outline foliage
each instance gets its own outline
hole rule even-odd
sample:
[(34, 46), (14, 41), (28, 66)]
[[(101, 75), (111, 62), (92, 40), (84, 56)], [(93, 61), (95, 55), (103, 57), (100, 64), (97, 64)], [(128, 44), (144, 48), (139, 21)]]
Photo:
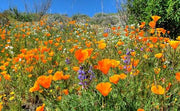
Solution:
[(98, 13), (96, 14), (91, 18), (90, 22), (93, 24), (97, 24), (105, 26), (111, 25), (115, 25), (119, 23), (119, 20), (117, 15), (115, 14), (108, 14), (102, 13)]
[(46, 24), (52, 26), (52, 24), (58, 22), (56, 23), (64, 22), (62, 23), (66, 23), (71, 20), (70, 19), (70, 18), (65, 15), (55, 14), (48, 14), (50, 15), (46, 15), (42, 18), (47, 18)]
[(85, 23), (86, 21), (90, 19), (90, 17), (84, 14), (76, 14), (71, 17), (72, 19), (73, 20), (78, 21), (76, 22), (81, 22)]
[(9, 20), (5, 14), (1, 14), (0, 12), (0, 25), (4, 25), (8, 23), (9, 21)]
[(158, 22), (157, 27), (162, 27), (171, 32), (170, 33), (171, 38), (176, 38), (179, 34), (180, 36), (180, 30), (179, 32), (180, 26), (180, 11), (179, 7), (180, 5), (180, 1), (178, 0), (127, 0), (127, 4), (128, 12), (129, 12), (131, 16), (129, 16), (129, 21), (131, 24), (134, 23), (139, 23), (144, 21), (147, 23), (149, 23), (151, 19), (149, 18), (153, 15), (158, 15), (162, 17), (162, 19)]

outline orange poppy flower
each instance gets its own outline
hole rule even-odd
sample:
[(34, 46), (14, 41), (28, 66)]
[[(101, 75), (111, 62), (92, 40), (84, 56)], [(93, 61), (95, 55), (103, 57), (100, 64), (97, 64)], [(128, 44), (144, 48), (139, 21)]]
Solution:
[(89, 47), (91, 47), (92, 42), (91, 44), (91, 42), (86, 42), (86, 46)]
[(73, 52), (75, 48), (71, 48), (69, 51), (72, 53)]
[(145, 110), (140, 108), (136, 111), (143, 111)]
[(81, 63), (82, 62), (88, 58), (90, 56), (93, 49), (86, 49), (84, 50), (80, 49), (76, 51), (75, 54), (76, 59)]
[(130, 74), (134, 76), (137, 76), (138, 75), (140, 71), (137, 69), (130, 72)]
[(155, 86), (157, 85), (153, 85), (151, 88), (151, 91), (156, 94), (161, 95), (165, 93), (165, 89), (161, 86), (159, 85)]
[(136, 59), (131, 59), (132, 65), (132, 66), (136, 67), (138, 65), (139, 61), (139, 59), (135, 60)]
[(51, 74), (53, 71), (54, 70), (48, 70), (48, 74)]
[(157, 53), (159, 54), (155, 54), (155, 57), (159, 59), (160, 58), (164, 55), (161, 53)]
[(3, 107), (2, 102), (0, 104), (0, 111), (1, 111)]
[(176, 40), (180, 41), (180, 37), (179, 35), (176, 39)]
[(0, 68), (2, 70), (6, 70), (6, 67), (3, 65), (1, 65)]
[(38, 90), (40, 89), (39, 82), (38, 84), (37, 80), (32, 88), (30, 88), (29, 92), (39, 91)]
[(75, 21), (69, 21), (69, 24), (75, 24), (77, 22)]
[(108, 33), (103, 33), (103, 36), (106, 37), (108, 36)]
[(166, 87), (166, 91), (168, 91), (172, 85), (171, 83), (168, 83), (168, 86)]
[(179, 41), (169, 41), (170, 46), (174, 49), (176, 49), (180, 43)]
[(113, 27), (110, 29), (115, 30), (116, 30), (116, 27)]
[(79, 67), (73, 67), (72, 69), (77, 72), (79, 69)]
[(69, 93), (68, 89), (64, 89), (62, 92), (66, 95), (70, 94)]
[(105, 49), (106, 45), (106, 43), (99, 43), (98, 46), (99, 49)]
[(133, 56), (135, 56), (136, 52), (134, 51), (135, 52), (131, 52), (129, 53)]
[(104, 83), (106, 82), (101, 82), (103, 83), (99, 83), (96, 87), (96, 88), (103, 96), (107, 96), (111, 91), (112, 90), (111, 85), (109, 82)]
[(120, 63), (121, 62), (113, 59), (111, 61), (110, 59), (111, 65), (112, 69), (113, 68), (117, 67)]
[(124, 42), (118, 41), (117, 44), (118, 46), (123, 45), (124, 45)]
[(88, 51), (88, 56), (91, 56), (91, 54), (94, 49), (92, 48), (88, 48), (90, 49), (86, 49), (84, 50)]
[(150, 20), (149, 25), (151, 28), (155, 28), (156, 24), (156, 22), (152, 21), (151, 22)]
[(128, 76), (127, 75), (123, 73), (119, 75), (120, 77), (120, 79), (124, 79)]
[(156, 22), (162, 17), (156, 15), (155, 16), (151, 16), (151, 17), (155, 23)]
[(141, 22), (140, 28), (143, 28), (145, 26), (145, 22)]
[(68, 75), (66, 75), (62, 76), (62, 79), (65, 80), (69, 79), (70, 77), (69, 73)]
[(7, 80), (11, 80), (11, 76), (8, 74), (4, 74), (6, 75), (3, 75), (6, 81)]
[(54, 74), (53, 79), (54, 81), (61, 80), (63, 76), (63, 72), (62, 71), (58, 71)]
[(154, 43), (156, 43), (158, 39), (157, 37), (150, 37), (150, 40)]
[(105, 74), (107, 74), (111, 66), (111, 64), (110, 59), (104, 59), (100, 61), (98, 61), (98, 69), (104, 73)]
[(36, 108), (36, 111), (44, 111), (45, 104), (43, 104), (43, 105)]
[(58, 96), (57, 99), (59, 102), (62, 98), (62, 96)]
[(161, 69), (156, 67), (155, 69), (154, 67), (154, 71), (156, 75), (157, 74), (161, 71)]
[(180, 81), (180, 72), (178, 72), (177, 71), (176, 76), (177, 81)]
[(38, 77), (37, 81), (42, 87), (46, 88), (46, 89), (50, 87), (52, 79), (52, 75), (47, 76), (41, 75), (43, 76)]
[(110, 82), (115, 83), (113, 84), (117, 84), (120, 78), (120, 75), (116, 74), (114, 75), (109, 78)]

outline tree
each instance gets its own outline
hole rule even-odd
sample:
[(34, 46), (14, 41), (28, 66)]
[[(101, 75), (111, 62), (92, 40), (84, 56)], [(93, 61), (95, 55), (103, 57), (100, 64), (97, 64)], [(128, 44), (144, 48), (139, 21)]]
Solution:
[(127, 0), (115, 0), (116, 2), (116, 8), (118, 12), (119, 17), (119, 21), (120, 21), (122, 25), (127, 25), (128, 24), (128, 20), (129, 14), (128, 15), (126, 4), (127, 6), (126, 2), (127, 4)]
[(165, 29), (171, 32), (170, 33), (171, 38), (176, 38), (179, 34), (180, 36), (180, 29), (180, 10), (179, 5), (180, 7), (180, 0), (127, 0), (127, 8), (129, 15), (130, 13), (129, 20), (130, 23), (134, 23), (136, 20), (136, 23), (140, 23), (140, 22), (144, 21), (147, 23), (148, 23), (152, 20), (151, 17), (152, 15), (156, 15), (161, 16), (161, 19), (158, 21), (157, 26)]
[(33, 3), (28, 3), (28, 0), (23, 0), (24, 2), (24, 6), (27, 13), (34, 13), (39, 14), (40, 18), (39, 18), (40, 20), (42, 16), (45, 15), (51, 6), (52, 2), (52, 0), (33, 0)]

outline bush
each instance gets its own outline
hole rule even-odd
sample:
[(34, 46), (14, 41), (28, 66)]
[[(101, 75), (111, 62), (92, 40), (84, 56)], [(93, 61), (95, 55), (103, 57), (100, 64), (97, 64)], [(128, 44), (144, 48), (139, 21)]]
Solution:
[(155, 0), (157, 1), (151, 0), (127, 0), (127, 8), (130, 15), (131, 15), (129, 19), (129, 23), (139, 23), (143, 21), (147, 22), (145, 23), (150, 23), (148, 22), (152, 20), (151, 19), (150, 17), (153, 15), (157, 15), (162, 17), (161, 18), (158, 22), (157, 27), (161, 27), (169, 31), (170, 31), (171, 38), (174, 38), (180, 35), (180, 31), (178, 30), (180, 27), (179, 23), (180, 23), (179, 17), (180, 15), (180, 11), (179, 7), (180, 5), (180, 1), (178, 0)]
[(84, 14), (76, 14), (72, 16), (72, 20), (74, 20), (78, 22), (82, 22), (85, 23), (88, 19), (89, 21), (90, 17)]
[(9, 21), (9, 19), (5, 16), (7, 15), (1, 14), (0, 15), (0, 25), (4, 25), (8, 23)]
[(5, 10), (3, 13), (6, 17), (16, 19), (14, 20), (25, 22), (39, 21), (41, 17), (40, 18), (40, 14), (32, 13), (19, 12), (17, 8), (10, 8), (9, 10)]
[(103, 14), (105, 13), (101, 14), (103, 13), (98, 13), (96, 14), (92, 17), (90, 22), (93, 24), (99, 24), (104, 26), (111, 25), (117, 25), (115, 24), (119, 23), (119, 20), (117, 15), (115, 14)]
[(65, 23), (71, 20), (65, 15), (55, 14), (49, 14), (51, 15), (47, 15), (47, 19), (46, 23), (47, 25), (51, 25), (56, 22), (60, 23), (61, 22)]

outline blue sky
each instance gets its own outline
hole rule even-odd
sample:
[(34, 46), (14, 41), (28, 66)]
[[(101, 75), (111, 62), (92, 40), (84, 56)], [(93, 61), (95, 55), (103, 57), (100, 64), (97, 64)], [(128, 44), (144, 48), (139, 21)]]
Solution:
[[(88, 15), (92, 17), (95, 13), (101, 13), (102, 11), (102, 7), (101, 0), (52, 0), (52, 4), (50, 10), (48, 12), (54, 13), (67, 14), (69, 15), (67, 16), (71, 16), (78, 13), (84, 14)], [(26, 11), (25, 10), (24, 5), (24, 1), (28, 1), (29, 4), (31, 4), (34, 2), (32, 1), (37, 1), (39, 0), (0, 0), (0, 12), (4, 11), (5, 10), (10, 8), (8, 7), (16, 7), (22, 12)], [(116, 6), (115, 0), (102, 0), (103, 2), (103, 12), (106, 13), (117, 13)]]

